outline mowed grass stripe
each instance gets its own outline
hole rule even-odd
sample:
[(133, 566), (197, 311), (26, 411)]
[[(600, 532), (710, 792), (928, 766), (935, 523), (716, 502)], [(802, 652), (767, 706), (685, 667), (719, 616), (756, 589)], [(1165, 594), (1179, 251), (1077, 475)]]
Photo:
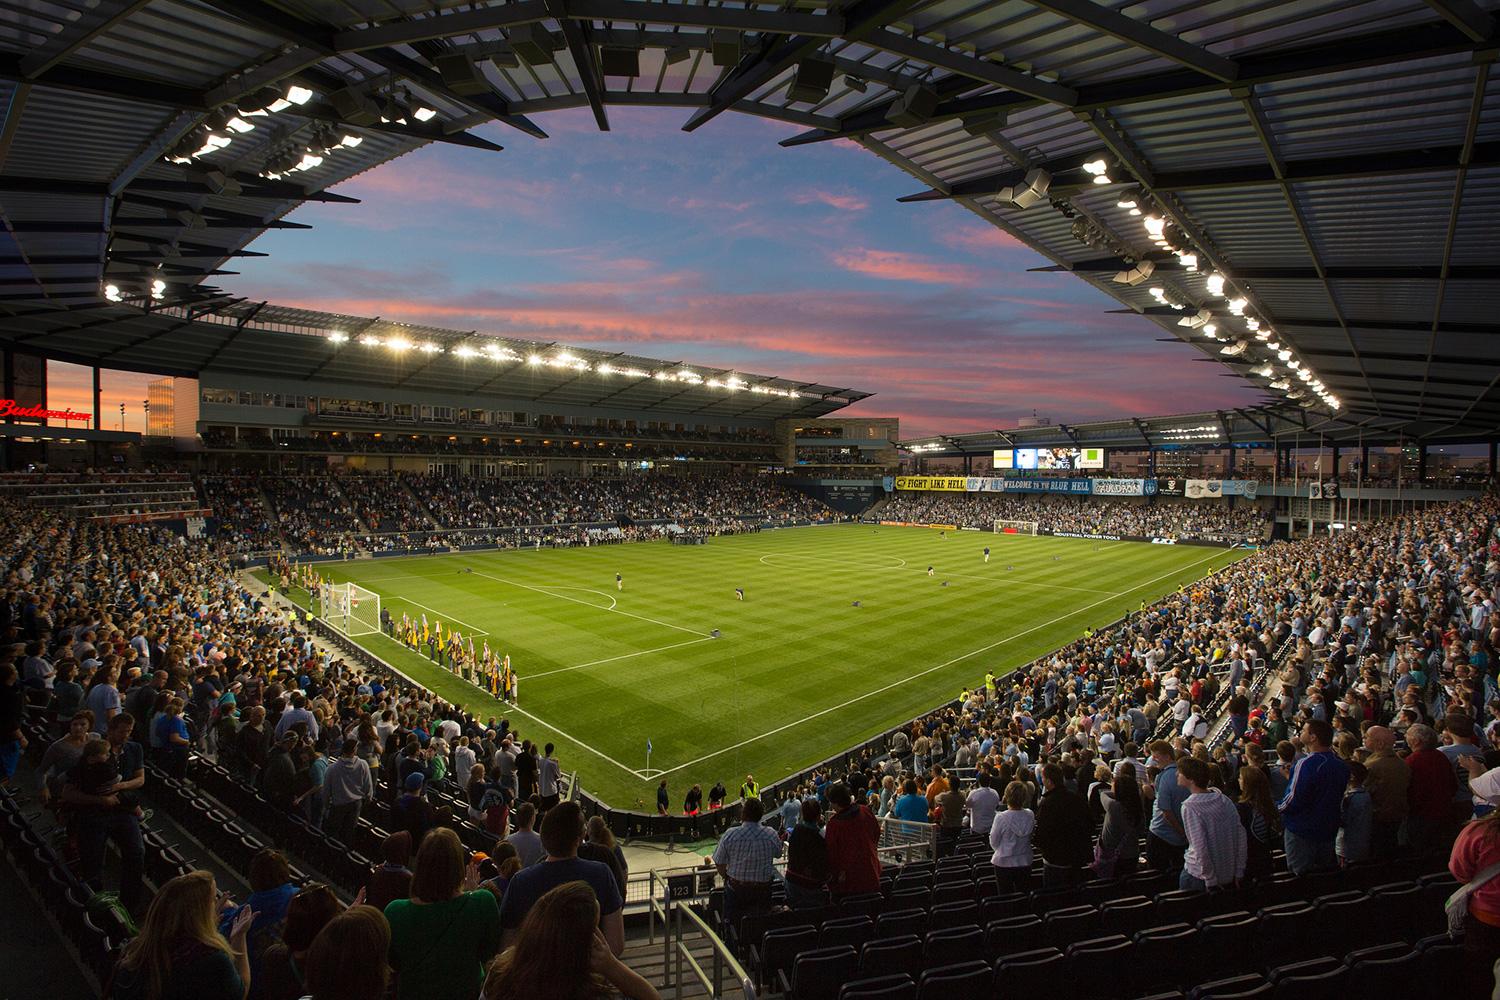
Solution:
[[(646, 738), (654, 743), (652, 768), (675, 768), (710, 753), (716, 757), (672, 774), (674, 801), (690, 782), (709, 783), (750, 772), (771, 781), (949, 699), (989, 668), (1003, 671), (1034, 658), (1243, 554), (1202, 549), (974, 533), (847, 525), (716, 539), (701, 548), (649, 543), (567, 550), (492, 552), (326, 564), (324, 570), (390, 597), (406, 596), (489, 630), (491, 647), (510, 654), (520, 674), (522, 708), (590, 744), (556, 738), (568, 767), (579, 767), (583, 784), (615, 806), (653, 800), (654, 781), (641, 781)], [(480, 571), (535, 588), (579, 587), (616, 597), (622, 610), (700, 632), (721, 629), (724, 637), (570, 670), (572, 666), (666, 646), (692, 637), (684, 632), (485, 579)], [(377, 636), (371, 648), (425, 683), (447, 680), (439, 693), (488, 718), (499, 704), (426, 661)], [(776, 735), (729, 751), (721, 750), (987, 646), (992, 648)], [(1021, 581), (1121, 592), (1119, 596), (1014, 584)], [(614, 573), (624, 575), (625, 591), (614, 593)], [(734, 601), (734, 587), (746, 587), (747, 601)], [(994, 554), (986, 567), (980, 554), (987, 543)], [(824, 558), (828, 565), (775, 556)], [(596, 752), (624, 764), (609, 766)]]

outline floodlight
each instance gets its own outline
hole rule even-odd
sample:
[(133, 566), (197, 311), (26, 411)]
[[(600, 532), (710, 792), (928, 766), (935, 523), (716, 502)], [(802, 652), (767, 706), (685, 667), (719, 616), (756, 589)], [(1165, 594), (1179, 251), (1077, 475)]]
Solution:
[(1029, 208), (1045, 197), (1050, 186), (1052, 176), (1050, 172), (1040, 167), (1034, 167), (1026, 174), (1022, 184), (1001, 188), (997, 193), (997, 198), (1004, 202), (1008, 202), (1020, 209)]
[(294, 84), (288, 88), (285, 95), (285, 99), (292, 104), (299, 105), (304, 105), (314, 96), (314, 92), (310, 89)]
[(420, 122), (425, 122), (430, 120), (436, 116), (437, 112), (431, 108), (420, 106), (413, 111), (413, 117)]
[(397, 352), (404, 352), (412, 347), (411, 342), (399, 336), (390, 339), (386, 344), (390, 349)]
[(1229, 300), (1228, 307), (1232, 314), (1238, 316), (1243, 315), (1244, 311), (1248, 304), (1248, 300), (1242, 296)]
[(1207, 309), (1201, 309), (1196, 313), (1189, 316), (1185, 316), (1178, 320), (1178, 326), (1193, 328), (1198, 328), (1209, 322), (1213, 318), (1213, 313)]
[(1113, 279), (1115, 283), (1133, 286), (1140, 284), (1149, 278), (1154, 271), (1155, 265), (1152, 261), (1143, 260), (1138, 262), (1132, 267), (1118, 272)]
[(104, 294), (107, 300), (114, 302), (122, 301), (122, 296), (119, 287), (114, 284), (107, 284), (104, 289)]
[(331, 343), (340, 344), (347, 342), (349, 338), (347, 333), (340, 331), (333, 331), (328, 334), (327, 338)]
[(1216, 296), (1222, 296), (1226, 280), (1223, 274), (1216, 271), (1209, 274), (1205, 280), (1207, 289), (1210, 294)]

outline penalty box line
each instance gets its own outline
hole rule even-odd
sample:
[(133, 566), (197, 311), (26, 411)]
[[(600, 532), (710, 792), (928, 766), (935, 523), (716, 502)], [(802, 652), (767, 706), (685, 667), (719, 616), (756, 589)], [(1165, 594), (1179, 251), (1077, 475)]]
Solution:
[(1145, 581), (1131, 589), (1068, 612), (1053, 619), (966, 653), (830, 707), (714, 752), (664, 770), (657, 777), (678, 771), (712, 759), (843, 709), (901, 686), (909, 682), (968, 659), (1035, 632), (1067, 620), (1108, 602), (1200, 565), (1223, 554), (1223, 550), (1217, 550), (1204, 558), (1174, 569), (1150, 580)]
[(526, 680), (531, 681), (548, 676), (577, 670), (598, 665), (627, 659), (711, 641), (711, 635), (700, 638), (685, 641), (654, 648), (636, 651), (565, 667), (524, 675)]
[(607, 608), (590, 602), (554, 593), (547, 589), (528, 585), (500, 577), (474, 569), (473, 575), (484, 577), (497, 582), (542, 594), (557, 599), (567, 601), (600, 611), (617, 614), (695, 635), (705, 639), (712, 638), (711, 634), (671, 623), (621, 610), (616, 607)]

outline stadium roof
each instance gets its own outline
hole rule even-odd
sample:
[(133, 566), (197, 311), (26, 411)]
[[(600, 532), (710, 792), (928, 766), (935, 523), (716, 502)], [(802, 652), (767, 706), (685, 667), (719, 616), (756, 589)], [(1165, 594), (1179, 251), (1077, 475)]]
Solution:
[(614, 105), (687, 106), (689, 130), (730, 109), (805, 127), (786, 146), (845, 138), (890, 161), (928, 186), (912, 200), (954, 199), (1257, 385), (1279, 409), (1336, 407), (1344, 426), (1423, 437), (1492, 435), (1500, 424), (1500, 324), (1492, 314), (1500, 277), (1500, 134), (1495, 76), (1497, 0), (1108, 0), (902, 0), (704, 5), (664, 0), (520, 0), (508, 3), (136, 0), (0, 0), (0, 244), (0, 304), (17, 313), (68, 306), (102, 338), (119, 310), (98, 300), (107, 283), (128, 300), (164, 280), (174, 301), (216, 274), (266, 228), (343, 179), (432, 140), (495, 148), (472, 129), (496, 121), (519, 142), (545, 135), (530, 116), (563, 107), (589, 107), (603, 129)]
[(1071, 424), (1043, 424), (1018, 428), (913, 438), (899, 442), (898, 447), (924, 457), (990, 456), (994, 450), (1018, 448), (1075, 448), (1087, 446), (1128, 450), (1241, 446), (1315, 447), (1325, 443), (1343, 446), (1359, 444), (1378, 446), (1396, 442), (1394, 435), (1354, 428), (1332, 417), (1297, 409), (1255, 407), (1140, 418), (1123, 418)]
[(236, 300), (209, 298), (193, 303), (153, 305), (149, 312), (124, 303), (83, 311), (44, 311), (8, 319), (0, 330), (0, 343), (74, 362), (232, 383), (236, 377), (271, 377), (285, 381), (391, 387), (443, 395), (456, 401), (479, 396), (560, 406), (640, 410), (707, 418), (804, 419), (819, 417), (871, 395), (857, 390), (692, 364), (561, 345)]

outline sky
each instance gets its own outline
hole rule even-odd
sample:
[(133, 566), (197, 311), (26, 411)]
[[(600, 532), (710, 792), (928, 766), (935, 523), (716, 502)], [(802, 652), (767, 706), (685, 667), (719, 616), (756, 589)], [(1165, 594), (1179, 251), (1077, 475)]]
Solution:
[[(543, 142), (495, 125), (477, 130), (507, 147), (500, 153), (435, 144), (354, 177), (333, 189), (363, 200), (359, 205), (307, 204), (288, 217), (314, 229), (271, 231), (250, 247), (272, 256), (231, 261), (239, 275), (216, 279), (227, 292), (282, 304), (604, 349), (875, 392), (847, 413), (901, 418), (903, 436), (1008, 427), (1033, 411), (1061, 422), (1192, 411), (1251, 403), (1256, 395), (1186, 345), (1156, 342), (1162, 330), (1143, 317), (1107, 313), (1119, 304), (1072, 275), (1027, 272), (1049, 262), (955, 203), (897, 204), (923, 184), (850, 142), (783, 149), (776, 144), (797, 128), (730, 112), (691, 134), (680, 131), (685, 109), (610, 108), (611, 133), (599, 133), (586, 109), (537, 116), (552, 137)], [(133, 382), (122, 377), (120, 394), (139, 410)]]

